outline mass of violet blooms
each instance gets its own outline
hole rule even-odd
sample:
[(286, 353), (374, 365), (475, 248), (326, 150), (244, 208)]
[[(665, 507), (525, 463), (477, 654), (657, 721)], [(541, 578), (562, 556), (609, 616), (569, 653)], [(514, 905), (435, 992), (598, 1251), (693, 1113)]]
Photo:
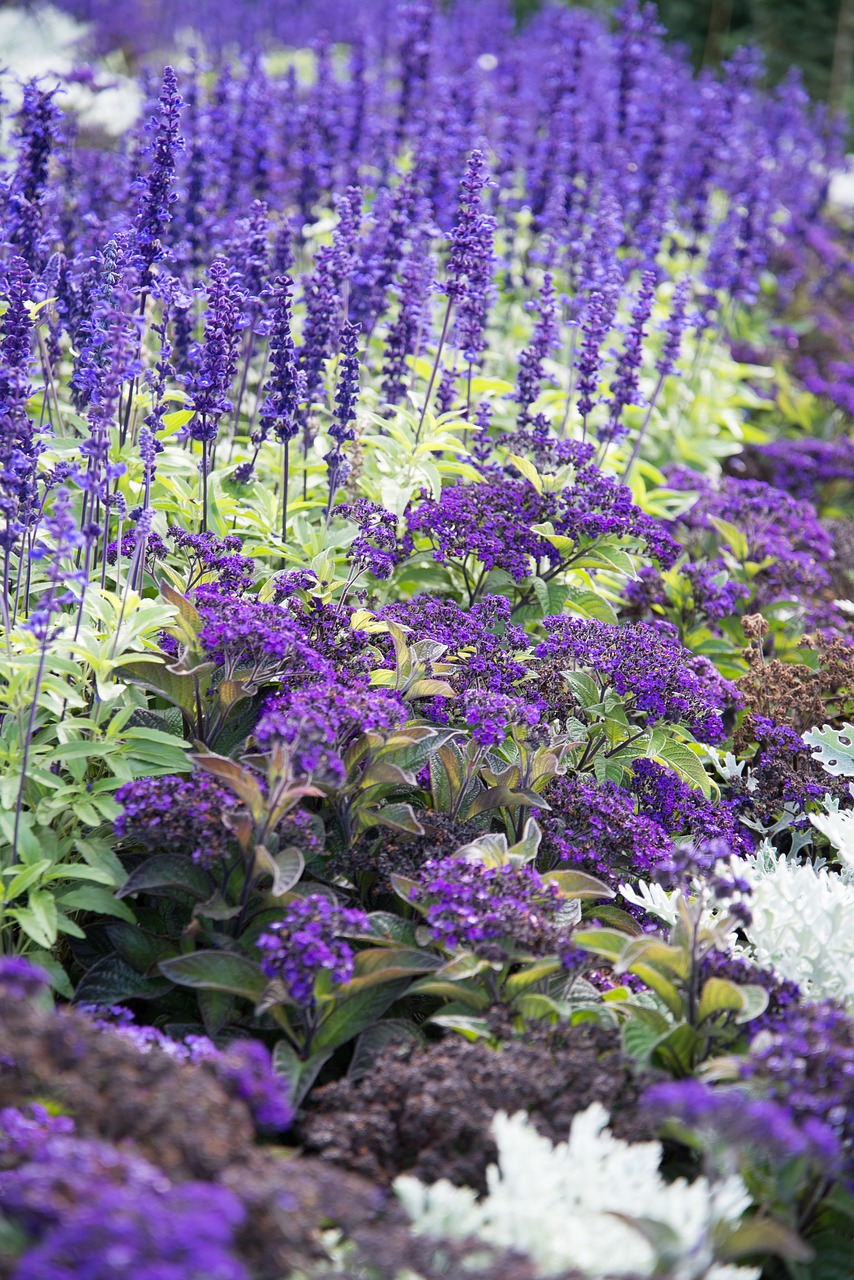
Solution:
[[(519, 29), (505, 0), (216, 5), (68, 0), (63, 8), (92, 25), (75, 72), (5, 86), (0, 155), (0, 872), (0, 996), (37, 1011), (72, 998), (98, 1033), (177, 1064), (206, 1064), (259, 1137), (285, 1142), (321, 1090), (348, 1071), (358, 1082), (390, 1041), (465, 1036), (490, 1053), (589, 1021), (610, 1034), (622, 1065), (659, 1074), (637, 1111), (687, 1148), (673, 1172), (744, 1178), (751, 1258), (781, 1253), (819, 1279), (827, 1258), (854, 1245), (854, 1022), (851, 789), (854, 772), (854, 460), (849, 232), (825, 210), (830, 173), (842, 164), (842, 127), (791, 78), (769, 89), (754, 50), (697, 75), (659, 28), (652, 6), (624, 0), (611, 19), (549, 3)], [(15, 1277), (261, 1277), (245, 1235), (252, 1194), (236, 1184), (173, 1177), (133, 1149), (96, 1136), (40, 1092), (0, 1111), (0, 1263)], [(85, 126), (68, 104), (103, 55), (120, 47), (137, 72), (139, 122), (117, 139)], [(655, 1275), (715, 1276), (723, 1235), (708, 1225), (703, 1263), (659, 1255)], [(816, 872), (791, 903), (779, 867)], [(23, 1080), (14, 1045), (0, 1043), (0, 1070)], [(600, 1210), (626, 1212), (630, 1188)]]

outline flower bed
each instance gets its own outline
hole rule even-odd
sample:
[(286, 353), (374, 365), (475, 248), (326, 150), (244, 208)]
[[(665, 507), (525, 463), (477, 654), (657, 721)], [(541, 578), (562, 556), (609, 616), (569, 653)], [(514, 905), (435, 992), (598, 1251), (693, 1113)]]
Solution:
[(840, 129), (790, 81), (769, 91), (751, 51), (698, 78), (633, 0), (609, 24), (587, 12), (548, 6), (519, 31), (501, 0), (324, 6), (286, 30), (287, 6), (184, 16), (200, 28), (187, 53), (165, 11), (131, 5), (121, 42), (98, 6), (62, 76), (97, 99), (112, 66), (145, 102), (137, 125), (115, 137), (47, 77), (9, 90), (0, 209), (0, 760), (0, 1277), (183, 1280), (438, 1276), (843, 1280), (854, 1273), (854, 453), (844, 386), (851, 257), (846, 228), (825, 211), (829, 175), (839, 165)]

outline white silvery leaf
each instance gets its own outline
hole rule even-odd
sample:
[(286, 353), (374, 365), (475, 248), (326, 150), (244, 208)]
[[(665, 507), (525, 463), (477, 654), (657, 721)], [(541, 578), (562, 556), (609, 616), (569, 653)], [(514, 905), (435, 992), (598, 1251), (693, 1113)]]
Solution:
[(843, 1000), (854, 1008), (854, 885), (848, 884), (838, 875), (825, 869), (818, 870), (810, 863), (799, 865), (779, 856), (776, 860), (766, 858), (744, 871), (753, 888), (751, 903), (752, 921), (745, 929), (754, 960), (762, 966), (773, 968), (783, 977), (798, 983), (810, 998)]
[(643, 909), (670, 925), (675, 925), (677, 917), (677, 912), (674, 900), (676, 896), (675, 892), (668, 892), (660, 885), (653, 883), (649, 884), (641, 880), (634, 886), (626, 884), (620, 886), (620, 894), (626, 901)]
[(840, 861), (850, 867), (854, 867), (854, 812), (849, 811), (836, 811), (822, 815), (810, 814), (810, 823), (826, 837), (837, 851)]
[(495, 1246), (518, 1250), (531, 1258), (544, 1278), (575, 1267), (593, 1280), (606, 1275), (635, 1274), (652, 1276), (659, 1260), (651, 1241), (625, 1215), (662, 1226), (661, 1235), (677, 1243), (680, 1280), (756, 1280), (757, 1270), (715, 1265), (713, 1243), (719, 1224), (736, 1225), (751, 1203), (742, 1181), (737, 1176), (713, 1183), (702, 1177), (689, 1184), (681, 1179), (667, 1185), (658, 1173), (662, 1150), (659, 1142), (630, 1144), (610, 1134), (606, 1110), (598, 1102), (574, 1118), (568, 1141), (554, 1145), (536, 1131), (525, 1114), (495, 1114), (492, 1127), (499, 1159), (487, 1172), (488, 1193), (478, 1202), (471, 1193), (442, 1182), (426, 1188), (409, 1177), (397, 1179), (395, 1187), (418, 1231), (441, 1238), (478, 1238)]
[(826, 724), (821, 730), (813, 729), (803, 735), (803, 741), (813, 749), (814, 757), (828, 773), (834, 776), (854, 777), (854, 726), (846, 723), (841, 730), (836, 730)]

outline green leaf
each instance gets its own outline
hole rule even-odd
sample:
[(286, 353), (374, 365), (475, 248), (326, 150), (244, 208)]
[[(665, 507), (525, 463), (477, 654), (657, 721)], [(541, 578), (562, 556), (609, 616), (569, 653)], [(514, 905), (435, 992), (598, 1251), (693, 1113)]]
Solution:
[(430, 977), (418, 980), (412, 984), (407, 995), (412, 996), (423, 995), (463, 1004), (467, 1007), (476, 1010), (488, 1009), (490, 999), (485, 990), (473, 982), (461, 981), (454, 982)]
[(113, 891), (98, 885), (86, 885), (57, 893), (57, 901), (63, 910), (83, 910), (107, 916), (115, 916), (132, 924), (136, 923), (134, 914), (126, 904), (118, 900)]
[(679, 1018), (683, 1017), (683, 999), (677, 987), (657, 969), (652, 965), (640, 963), (631, 965), (631, 970), (642, 982), (659, 996), (674, 1017)]
[(600, 704), (602, 694), (596, 682), (584, 672), (564, 671), (561, 676), (573, 693), (578, 704), (586, 711)]
[(13, 901), (43, 877), (45, 872), (52, 866), (50, 859), (43, 859), (26, 868), (20, 869), (20, 863), (3, 871), (3, 875), (12, 877), (2, 892), (7, 904)]
[(488, 1020), (461, 1014), (437, 1014), (429, 1019), (430, 1023), (460, 1033), (467, 1041), (474, 1042), (481, 1039), (488, 1039), (492, 1033)]
[(378, 1055), (389, 1045), (410, 1042), (419, 1042), (424, 1039), (415, 1024), (405, 1019), (389, 1018), (378, 1021), (361, 1033), (356, 1042), (347, 1075), (349, 1081), (357, 1081), (371, 1071)]
[(122, 898), (141, 892), (161, 896), (170, 896), (170, 890), (179, 889), (202, 901), (210, 898), (213, 885), (209, 874), (190, 859), (176, 854), (161, 854), (148, 859), (132, 872), (115, 896)]
[(207, 950), (171, 958), (158, 963), (159, 971), (172, 982), (182, 986), (223, 990), (256, 1002), (261, 998), (267, 986), (267, 980), (259, 965), (246, 957), (230, 952)]
[(697, 1015), (700, 1022), (718, 1013), (736, 1012), (743, 1013), (745, 1006), (745, 999), (739, 986), (729, 980), (711, 976), (704, 985), (700, 997)]
[(256, 876), (270, 875), (274, 880), (270, 891), (274, 897), (279, 897), (290, 891), (301, 879), (305, 866), (305, 860), (299, 849), (291, 845), (273, 857), (263, 845), (256, 845), (253, 871)]
[(527, 459), (518, 455), (510, 454), (508, 460), (532, 485), (538, 494), (542, 494), (543, 490), (542, 479), (533, 464)]
[(130, 924), (123, 921), (116, 921), (107, 925), (105, 931), (110, 942), (121, 957), (125, 960), (140, 974), (144, 974), (153, 969), (160, 960), (175, 954), (176, 948), (169, 940), (150, 934), (137, 924)]
[(606, 899), (616, 897), (615, 892), (607, 886), (604, 882), (589, 874), (574, 870), (547, 872), (543, 877), (544, 881), (557, 884), (562, 895), (569, 898), (583, 898)]
[(379, 808), (370, 810), (370, 818), (372, 824), (383, 826), (417, 835), (424, 835), (424, 829), (418, 820), (410, 803), (388, 803)]
[(75, 994), (75, 1002), (102, 1005), (117, 1004), (129, 999), (156, 999), (168, 993), (171, 984), (163, 977), (147, 978), (140, 974), (124, 959), (116, 955), (111, 955), (102, 958), (91, 967), (78, 985)]
[(416, 926), (413, 921), (406, 920), (392, 912), (373, 912), (368, 917), (371, 937), (414, 946)]
[(741, 1012), (736, 1015), (735, 1022), (739, 1024), (747, 1023), (764, 1013), (769, 1003), (769, 991), (760, 984), (740, 984), (740, 989), (744, 1002), (744, 1006)]
[(690, 1026), (684, 1023), (677, 1025), (667, 1036), (661, 1038), (655, 1047), (654, 1054), (667, 1069), (680, 1076), (689, 1074), (699, 1053), (703, 1046), (703, 1037)]
[(313, 1046), (316, 1051), (325, 1050), (330, 1052), (352, 1039), (380, 1017), (403, 993), (409, 985), (409, 978), (403, 978), (370, 987), (338, 1002), (321, 1024), (314, 1038)]
[(661, 1032), (639, 1020), (633, 1019), (624, 1024), (621, 1030), (621, 1035), (624, 1053), (641, 1066), (648, 1066), (654, 1049), (661, 1037)]
[(683, 780), (702, 791), (706, 798), (711, 798), (713, 793), (712, 783), (697, 756), (683, 744), (669, 737), (652, 758), (657, 762), (673, 769)]
[(195, 713), (195, 688), (193, 678), (189, 675), (170, 671), (165, 663), (169, 660), (164, 657), (160, 660), (150, 659), (142, 659), (122, 665), (122, 677), (154, 692), (185, 712), (192, 718)]
[(504, 984), (504, 995), (509, 1000), (514, 1000), (530, 987), (546, 978), (551, 978), (553, 973), (560, 973), (561, 967), (561, 960), (539, 960), (522, 968), (519, 973), (511, 974)]
[(618, 960), (621, 956), (628, 940), (625, 934), (616, 930), (600, 929), (577, 930), (573, 935), (572, 940), (575, 945), (593, 953), (604, 956), (612, 960)]
[(198, 1003), (206, 1031), (209, 1037), (213, 1038), (221, 1031), (228, 1021), (234, 1006), (234, 996), (227, 992), (219, 989), (202, 988), (198, 990)]
[[(780, 1256), (795, 1262), (810, 1262), (814, 1256), (814, 1248), (781, 1222), (771, 1218), (752, 1218), (736, 1227), (723, 1238), (718, 1246), (717, 1255), (722, 1261), (735, 1261), (758, 1254), (770, 1254)], [(816, 1271), (816, 1280), (827, 1280), (828, 1273), (823, 1267)], [(848, 1277), (852, 1276), (851, 1263), (854, 1256), (849, 1242), (848, 1260), (849, 1264)]]
[(30, 937), (40, 945), (49, 949), (56, 943), (58, 928), (57, 902), (48, 890), (30, 890), (27, 909), (17, 909), (16, 916), (19, 924)]
[(749, 545), (747, 539), (740, 529), (732, 523), (715, 516), (708, 516), (709, 522), (718, 532), (724, 541), (730, 548), (737, 559), (742, 562), (747, 560), (749, 553)]
[(73, 988), (66, 972), (62, 965), (48, 952), (41, 950), (32, 950), (27, 953), (27, 959), (44, 970), (49, 977), (51, 987), (68, 1000), (73, 998)]
[(321, 1069), (331, 1055), (331, 1051), (314, 1053), (307, 1059), (301, 1059), (293, 1047), (287, 1040), (279, 1040), (274, 1047), (272, 1057), (273, 1070), (277, 1076), (281, 1077), (287, 1091), (289, 1101), (294, 1108), (298, 1108), (311, 1088)]

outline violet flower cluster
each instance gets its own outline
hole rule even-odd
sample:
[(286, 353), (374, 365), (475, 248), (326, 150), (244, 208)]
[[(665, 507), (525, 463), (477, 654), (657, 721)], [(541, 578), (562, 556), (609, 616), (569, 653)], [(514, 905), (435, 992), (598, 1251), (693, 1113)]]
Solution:
[(737, 693), (733, 685), (722, 678), (708, 660), (682, 647), (673, 629), (665, 624), (628, 623), (623, 627), (590, 619), (560, 617), (544, 619), (547, 638), (536, 647), (535, 655), (555, 671), (583, 669), (594, 673), (602, 684), (628, 700), (630, 708), (651, 723), (659, 719), (686, 725), (699, 740), (718, 743), (726, 738), (721, 717), (726, 707), (737, 703)]
[(188, 857), (199, 866), (209, 869), (230, 856), (233, 844), (223, 819), (237, 807), (233, 794), (213, 781), (209, 775), (198, 773), (188, 777), (175, 775), (140, 779), (124, 784), (116, 793), (116, 802), (123, 808), (114, 825), (116, 839), (137, 842), (149, 853), (159, 852)]
[(280, 920), (273, 923), (259, 936), (257, 945), (261, 955), (261, 967), (268, 977), (281, 983), (289, 999), (305, 1010), (313, 1010), (315, 1003), (315, 982), (321, 973), (328, 973), (335, 984), (347, 983), (354, 974), (354, 952), (352, 946), (337, 935), (343, 930), (352, 931), (368, 930), (368, 921), (362, 912), (355, 909), (338, 907), (322, 894), (314, 893), (289, 902)]
[(343, 757), (347, 748), (356, 738), (367, 732), (387, 734), (404, 722), (408, 713), (400, 693), (384, 688), (371, 688), (366, 679), (357, 676), (329, 675), (303, 687), (272, 695), (264, 701), (254, 733), (256, 741), (264, 749), (276, 740), (285, 743), (292, 749), (295, 766), (300, 774), (330, 785), (342, 785), (347, 777)]
[(507, 940), (519, 951), (541, 954), (555, 951), (561, 931), (555, 920), (563, 903), (557, 885), (543, 880), (534, 867), (492, 866), (457, 856), (439, 861), (428, 860), (418, 878), (418, 886), (411, 889), (411, 899), (424, 909), (426, 925), (434, 942), (445, 948), (467, 947), (489, 955), (497, 954), (491, 945)]
[(97, 1140), (76, 1136), (71, 1119), (51, 1116), (38, 1106), (25, 1113), (10, 1108), (0, 1113), (0, 1211), (24, 1230), (31, 1240), (12, 1274), (15, 1280), (75, 1280), (84, 1275), (94, 1280), (118, 1280), (122, 1277), (161, 1276), (174, 1280), (248, 1280), (248, 1272), (234, 1253), (235, 1235), (245, 1220), (245, 1210), (233, 1192), (212, 1182), (172, 1184), (163, 1172), (139, 1156)]

